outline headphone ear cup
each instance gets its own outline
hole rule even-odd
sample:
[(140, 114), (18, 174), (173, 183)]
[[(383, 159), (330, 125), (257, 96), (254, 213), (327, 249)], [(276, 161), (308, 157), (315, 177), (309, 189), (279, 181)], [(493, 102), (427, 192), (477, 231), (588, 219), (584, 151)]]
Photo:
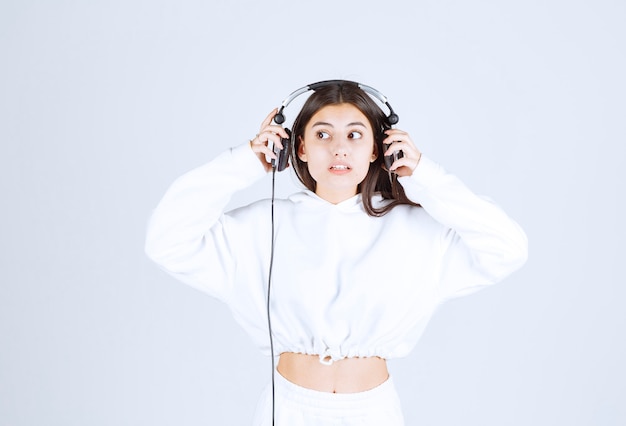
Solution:
[(387, 123), (388, 121), (389, 125), (394, 125), (398, 123), (399, 122), (399, 118), (397, 114), (393, 113), (391, 113), (387, 118)]
[(277, 161), (274, 163), (276, 168), (279, 172), (284, 170), (287, 168), (290, 154), (292, 150), (292, 140), (293, 138), (291, 130), (285, 127), (285, 130), (289, 136), (288, 138), (281, 138), (281, 142), (283, 146), (283, 149), (279, 150), (275, 147), (275, 152), (278, 157)]
[(278, 112), (274, 117), (273, 119), (276, 124), (281, 124), (285, 122), (285, 118), (282, 112)]

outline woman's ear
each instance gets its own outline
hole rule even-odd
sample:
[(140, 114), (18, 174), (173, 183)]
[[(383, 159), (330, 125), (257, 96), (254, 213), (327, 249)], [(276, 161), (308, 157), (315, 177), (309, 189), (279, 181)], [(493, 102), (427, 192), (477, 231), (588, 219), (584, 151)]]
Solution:
[(298, 136), (299, 143), (298, 144), (298, 150), (297, 154), (299, 159), (304, 162), (307, 162), (306, 154), (305, 149), (304, 142), (301, 136)]
[(378, 157), (378, 145), (375, 143), (374, 143), (372, 156), (370, 162), (373, 163)]

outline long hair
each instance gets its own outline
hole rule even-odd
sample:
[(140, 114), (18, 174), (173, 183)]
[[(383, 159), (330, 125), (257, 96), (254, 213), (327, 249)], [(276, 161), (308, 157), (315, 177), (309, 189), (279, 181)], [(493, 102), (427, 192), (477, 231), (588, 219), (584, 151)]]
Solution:
[[(402, 186), (394, 173), (390, 179), (387, 171), (382, 166), (384, 162), (383, 155), (385, 151), (382, 141), (387, 137), (384, 131), (390, 128), (385, 114), (375, 101), (354, 83), (350, 82), (342, 82), (335, 85), (325, 86), (315, 91), (307, 100), (293, 123), (292, 138), (291, 163), (298, 178), (306, 188), (314, 192), (316, 188), (316, 182), (310, 174), (307, 163), (301, 160), (298, 155), (305, 128), (315, 113), (327, 106), (332, 105), (349, 104), (354, 106), (366, 116), (374, 133), (375, 152), (378, 154), (374, 162), (370, 163), (368, 173), (357, 189), (357, 193), (361, 193), (365, 210), (369, 216), (383, 216), (396, 206), (403, 204), (414, 206), (420, 206), (408, 199)], [(383, 199), (391, 200), (380, 207), (373, 206), (372, 197), (379, 192)]]

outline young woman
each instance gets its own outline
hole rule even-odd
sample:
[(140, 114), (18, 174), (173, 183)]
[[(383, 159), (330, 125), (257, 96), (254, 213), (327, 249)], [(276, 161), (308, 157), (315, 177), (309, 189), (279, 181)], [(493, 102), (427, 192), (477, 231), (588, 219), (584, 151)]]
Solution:
[[(385, 360), (407, 355), (417, 342), (434, 310), (445, 300), (472, 292), (502, 279), (526, 262), (527, 242), (524, 232), (497, 206), (473, 194), (459, 180), (421, 153), (407, 133), (390, 127), (382, 110), (355, 82), (340, 82), (319, 88), (308, 99), (293, 125), (291, 166), (307, 190), (275, 202), (274, 264), (272, 272), (270, 309), (274, 350), (279, 357), (276, 376), (275, 425), (403, 425), (402, 411)], [(262, 350), (269, 353), (266, 301), (272, 239), (271, 200), (263, 200), (229, 212), (223, 212), (232, 194), (253, 184), (273, 169), (266, 158), (277, 158), (267, 143), (280, 144), (289, 134), (280, 126), (272, 123), (276, 109), (263, 121), (259, 133), (248, 143), (229, 150), (207, 164), (183, 175), (171, 186), (151, 217), (146, 244), (147, 254), (173, 276), (227, 303), (238, 321)], [(258, 405), (255, 425), (269, 425), (272, 421), (272, 395), (269, 386)], [(404, 154), (386, 171), (383, 157), (399, 150)]]

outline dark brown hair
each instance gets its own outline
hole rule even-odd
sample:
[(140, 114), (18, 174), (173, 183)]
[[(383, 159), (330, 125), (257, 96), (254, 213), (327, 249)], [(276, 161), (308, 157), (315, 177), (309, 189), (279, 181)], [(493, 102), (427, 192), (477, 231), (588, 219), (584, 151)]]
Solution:
[[(362, 194), (362, 198), (365, 210), (371, 216), (382, 216), (389, 212), (395, 206), (403, 204), (415, 206), (420, 205), (409, 200), (395, 174), (390, 181), (388, 173), (382, 166), (384, 161), (383, 156), (384, 150), (382, 142), (386, 137), (384, 131), (390, 128), (385, 114), (375, 101), (354, 83), (350, 82), (342, 82), (337, 84), (330, 85), (317, 89), (307, 100), (293, 123), (292, 138), (291, 163), (298, 178), (306, 188), (314, 192), (316, 188), (316, 182), (310, 174), (306, 163), (301, 160), (298, 155), (305, 128), (315, 113), (327, 106), (332, 105), (349, 104), (354, 106), (366, 116), (373, 130), (374, 136), (375, 151), (378, 155), (375, 161), (370, 163), (368, 172), (365, 178), (357, 188), (357, 192)], [(379, 192), (383, 198), (391, 201), (376, 209), (372, 202), (372, 197)]]

